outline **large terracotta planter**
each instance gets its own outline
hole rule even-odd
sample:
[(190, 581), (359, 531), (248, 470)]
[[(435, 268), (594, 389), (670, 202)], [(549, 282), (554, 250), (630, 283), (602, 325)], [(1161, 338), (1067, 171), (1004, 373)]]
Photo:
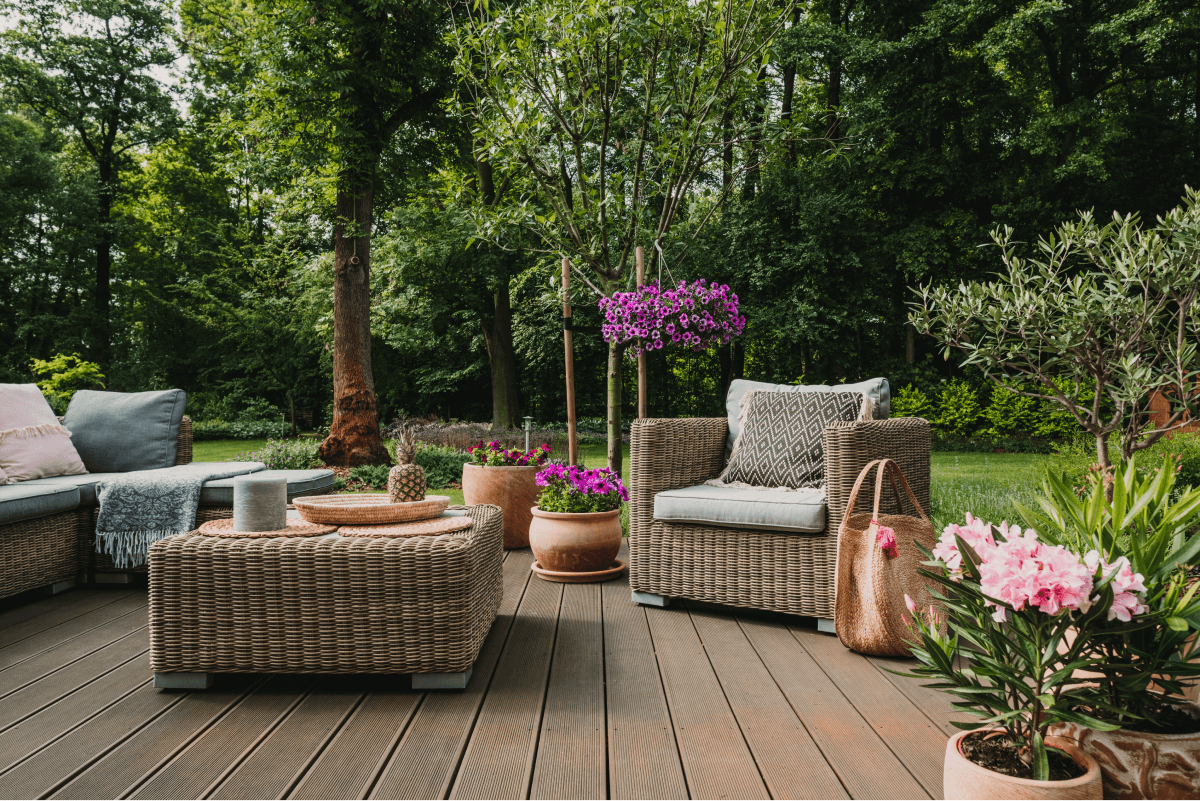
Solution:
[(621, 545), (622, 535), (619, 509), (604, 512), (586, 513), (561, 513), (547, 512), (535, 507), (531, 510), (533, 518), (529, 528), (529, 543), (541, 568), (558, 572), (588, 572), (604, 570), (612, 566)]
[(502, 509), (504, 526), (503, 547), (509, 549), (529, 547), (529, 530), (532, 517), (530, 510), (536, 505), (540, 489), (536, 484), (536, 474), (541, 468), (534, 466), (484, 466), (465, 464), (463, 468), (463, 484), (464, 503), (469, 506), (484, 504), (496, 505)]
[(983, 768), (963, 756), (960, 749), (961, 740), (973, 732), (963, 731), (950, 738), (946, 748), (944, 767), (943, 790), (944, 798), (948, 800), (1000, 799), (1030, 800), (1053, 799), (1102, 799), (1102, 784), (1100, 770), (1097, 761), (1065, 739), (1047, 736), (1046, 743), (1067, 753), (1087, 773), (1077, 778), (1064, 781), (1041, 781), (1012, 777)]
[(1200, 733), (1170, 735), (1137, 732), (1123, 729), (1112, 731), (1095, 731), (1070, 722), (1054, 725), (1053, 731), (1065, 739), (1076, 742), (1098, 762), (1103, 777), (1104, 797), (1110, 799), (1200, 799)]

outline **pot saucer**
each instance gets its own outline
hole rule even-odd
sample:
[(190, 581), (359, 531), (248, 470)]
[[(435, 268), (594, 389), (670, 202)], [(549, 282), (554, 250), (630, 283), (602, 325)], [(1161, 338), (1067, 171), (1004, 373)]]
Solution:
[(611, 567), (603, 570), (583, 572), (549, 571), (541, 568), (538, 562), (533, 563), (531, 570), (544, 580), (561, 583), (589, 583), (606, 581), (617, 577), (625, 570), (626, 566), (625, 562), (619, 559), (614, 561)]

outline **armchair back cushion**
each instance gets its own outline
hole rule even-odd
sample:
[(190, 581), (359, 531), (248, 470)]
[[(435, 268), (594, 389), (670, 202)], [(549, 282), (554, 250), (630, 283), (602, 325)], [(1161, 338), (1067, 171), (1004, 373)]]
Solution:
[(33, 384), (0, 384), (0, 477), (0, 483), (12, 484), (23, 481), (55, 476), (84, 474), (86, 471), (67, 428), (60, 424), (38, 387)]
[(824, 459), (824, 430), (829, 423), (856, 421), (862, 410), (864, 393), (842, 392), (789, 392), (753, 391), (746, 394), (740, 420), (743, 429), (729, 461), (719, 480), (725, 484), (781, 489), (822, 488), (825, 480)]
[(66, 412), (64, 423), (71, 432), (83, 463), (90, 472), (125, 472), (173, 467), (176, 462), (177, 441), (187, 395), (182, 389), (129, 393), (83, 390), (76, 392)]
[(890, 413), (890, 387), (887, 379), (881, 377), (866, 380), (858, 383), (833, 386), (821, 385), (800, 385), (776, 384), (738, 379), (731, 382), (726, 399), (728, 430), (725, 448), (725, 458), (727, 462), (732, 454), (733, 446), (741, 432), (740, 415), (742, 398), (750, 391), (789, 392), (840, 392), (865, 393), (871, 400), (873, 409), (872, 420), (887, 420)]

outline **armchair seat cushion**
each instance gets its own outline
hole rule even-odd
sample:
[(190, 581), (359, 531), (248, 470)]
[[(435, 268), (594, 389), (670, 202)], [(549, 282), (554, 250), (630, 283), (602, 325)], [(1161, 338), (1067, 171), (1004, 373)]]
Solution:
[(72, 484), (57, 487), (29, 486), (37, 482), (22, 482), (22, 483), (0, 486), (0, 525), (34, 519), (58, 513), (72, 510), (79, 506), (80, 494), (79, 489)]
[(669, 523), (683, 523), (709, 525), (724, 528), (753, 529), (798, 533), (821, 534), (826, 528), (826, 500), (824, 490), (814, 489), (794, 491), (759, 490), (703, 485), (697, 485), (658, 493), (654, 497), (654, 519)]

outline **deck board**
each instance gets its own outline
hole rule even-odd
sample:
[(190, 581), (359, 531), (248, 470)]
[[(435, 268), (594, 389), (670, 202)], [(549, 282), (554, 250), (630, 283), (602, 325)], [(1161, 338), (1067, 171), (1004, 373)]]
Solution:
[(679, 606), (646, 610), (689, 791), (693, 798), (768, 798), (769, 794), (732, 710), (727, 700), (686, 608)]
[(203, 692), (158, 691), (149, 684), (146, 589), (80, 589), (51, 598), (33, 597), (0, 613), (0, 798), (449, 798), (927, 797), (940, 792), (940, 765), (953, 711), (948, 696), (885, 670), (910, 668), (912, 660), (872, 659), (853, 654), (800, 618), (681, 601), (665, 609), (633, 605), (626, 576), (600, 585), (556, 585), (531, 576), (532, 555), (526, 550), (506, 553), (502, 605), (465, 691), (417, 692), (405, 676), (219, 675), (214, 689)]
[(735, 619), (717, 612), (693, 610), (691, 616), (708, 655), (772, 798), (813, 799), (848, 797), (836, 774), (825, 761), (819, 749), (760, 659)]
[(607, 799), (603, 628), (601, 612), (601, 587), (596, 584), (564, 585), (562, 602), (537, 753), (538, 758), (530, 795), (534, 799)]

